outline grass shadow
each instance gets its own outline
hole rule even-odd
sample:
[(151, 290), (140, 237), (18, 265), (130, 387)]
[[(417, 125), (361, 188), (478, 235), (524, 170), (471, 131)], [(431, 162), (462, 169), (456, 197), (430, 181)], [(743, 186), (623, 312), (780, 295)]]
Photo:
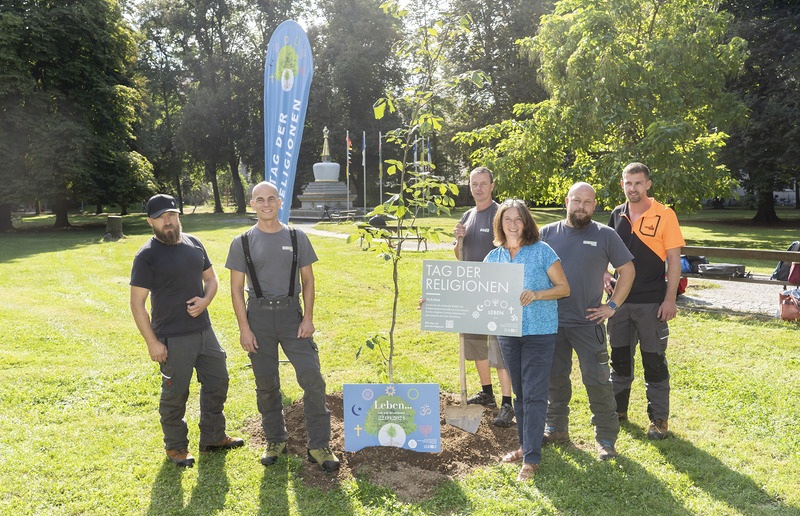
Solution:
[(294, 465), (292, 459), (286, 456), (282, 456), (273, 464), (264, 468), (264, 472), (259, 487), (259, 506), (257, 514), (261, 515), (270, 516), (278, 514), (290, 514), (290, 508), (288, 492), (289, 486), (289, 480), (298, 466)]
[(197, 481), (192, 491), (189, 503), (186, 507), (186, 513), (195, 515), (208, 514), (215, 514), (222, 511), (225, 507), (225, 502), (230, 486), (226, 471), (226, 461), (227, 449), (213, 453), (200, 455), (197, 462), (198, 472)]
[[(693, 513), (674, 497), (668, 486), (649, 472), (637, 462), (623, 455), (611, 460), (600, 462), (595, 454), (573, 445), (567, 446), (556, 446), (545, 447), (540, 472), (534, 478), (533, 483), (540, 493), (537, 495), (536, 490), (525, 491), (519, 494), (530, 500), (531, 504), (541, 503), (541, 494), (548, 498), (558, 513), (591, 514), (637, 514), (648, 515), (655, 514), (688, 515)], [(516, 475), (516, 468), (510, 473)]]
[(183, 496), (182, 477), (185, 469), (177, 466), (166, 458), (162, 464), (151, 488), (150, 497), (150, 504), (147, 510), (146, 514), (152, 516), (177, 513), (183, 509)]
[[(677, 471), (689, 478), (695, 487), (705, 492), (710, 497), (733, 508), (740, 514), (748, 516), (767, 513), (776, 514), (800, 514), (800, 508), (786, 505), (765, 491), (751, 478), (732, 469), (715, 456), (697, 447), (693, 443), (671, 433), (668, 438), (662, 441), (651, 441), (656, 451)], [(645, 430), (630, 424), (624, 424), (621, 430), (638, 440), (647, 440), (647, 434)]]

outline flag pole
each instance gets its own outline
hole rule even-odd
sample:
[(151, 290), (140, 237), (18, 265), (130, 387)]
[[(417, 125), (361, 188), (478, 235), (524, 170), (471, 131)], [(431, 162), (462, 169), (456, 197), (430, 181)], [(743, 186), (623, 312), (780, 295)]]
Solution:
[(346, 156), (347, 154), (346, 173), (346, 185), (347, 190), (346, 195), (346, 206), (347, 210), (350, 210), (350, 195), (349, 184), (350, 176), (349, 172), (350, 158), (350, 148), (349, 129), (346, 132), (346, 141), (347, 149)]
[(379, 130), (379, 191), (380, 189), (379, 198), (379, 204), (383, 204), (383, 177), (382, 162), (383, 164), (382, 157), (382, 134)]
[(364, 198), (363, 196), (364, 210), (364, 215), (368, 214), (367, 209), (367, 193), (366, 183), (367, 185), (366, 176), (366, 138), (365, 131), (362, 131), (362, 174), (363, 190)]

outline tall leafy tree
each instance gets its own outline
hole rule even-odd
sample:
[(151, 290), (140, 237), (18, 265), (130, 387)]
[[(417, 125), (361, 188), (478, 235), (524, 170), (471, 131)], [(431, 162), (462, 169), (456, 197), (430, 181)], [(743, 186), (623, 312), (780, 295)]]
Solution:
[(558, 202), (572, 182), (584, 179), (599, 188), (598, 201), (608, 206), (624, 200), (618, 182), (623, 165), (633, 160), (645, 162), (654, 170), (653, 194), (680, 207), (695, 207), (700, 199), (729, 194), (732, 181), (726, 168), (718, 162), (718, 154), (726, 139), (725, 129), (744, 114), (743, 106), (724, 89), (727, 79), (740, 71), (746, 55), (746, 42), (725, 32), (732, 16), (717, 10), (714, 0), (564, 0), (556, 4), (555, 14), (543, 17), (537, 36), (523, 41), (523, 47), (540, 60), (541, 79), (551, 98), (542, 102), (517, 105), (516, 117), (460, 137), (466, 144), (477, 140), (486, 145), (472, 156), (499, 171), (498, 191), (502, 195), (511, 195), (541, 202)]
[[(148, 189), (150, 178), (147, 161), (131, 150), (135, 113), (132, 107), (138, 95), (130, 79), (130, 71), (135, 55), (132, 33), (115, 2), (108, 0), (18, 0), (4, 2), (0, 7), (0, 66), (5, 72), (0, 78), (0, 111), (3, 115), (0, 125), (0, 157), (4, 187), (0, 202), (6, 204), (36, 197), (52, 200), (56, 217), (55, 226), (69, 226), (67, 211), (69, 201), (87, 199), (99, 202), (118, 201), (123, 207)], [(9, 213), (0, 209), (0, 219)], [(7, 220), (0, 220), (1, 226), (8, 226)]]
[[(453, 12), (469, 16), (471, 21), (468, 32), (462, 33), (449, 53), (445, 69), (448, 74), (458, 74), (473, 70), (482, 70), (490, 81), (479, 90), (462, 85), (453, 99), (441, 99), (449, 103), (445, 129), (450, 135), (460, 131), (470, 131), (513, 117), (513, 108), (516, 104), (538, 102), (547, 99), (547, 93), (537, 80), (538, 61), (529, 59), (516, 43), (520, 39), (535, 36), (541, 16), (552, 12), (554, 0), (453, 0), (451, 8)], [(443, 145), (460, 166), (468, 156), (461, 150), (448, 145), (449, 138), (444, 138)]]
[(730, 0), (725, 8), (736, 17), (730, 32), (748, 41), (749, 56), (743, 73), (732, 81), (731, 88), (748, 107), (748, 120), (732, 131), (730, 143), (723, 154), (723, 158), (744, 187), (756, 199), (757, 211), (753, 221), (767, 223), (779, 221), (774, 206), (773, 191), (800, 181), (800, 4), (787, 0)]
[(377, 182), (378, 154), (377, 135), (380, 130), (384, 135), (396, 125), (397, 118), (391, 116), (383, 120), (375, 120), (372, 106), (383, 94), (386, 89), (395, 89), (404, 82), (401, 66), (394, 53), (393, 46), (402, 37), (400, 21), (381, 10), (382, 0), (321, 0), (319, 4), (325, 24), (309, 29), (309, 37), (314, 51), (315, 73), (311, 89), (306, 130), (304, 134), (304, 159), (299, 160), (298, 179), (309, 179), (309, 175), (301, 176), (301, 169), (310, 172), (312, 163), (318, 161), (322, 147), (322, 130), (326, 125), (330, 131), (333, 158), (343, 164), (345, 160), (345, 134), (349, 129), (354, 148), (354, 160), (350, 168), (351, 180), (359, 197), (357, 203), (363, 202), (363, 176), (360, 157), (362, 130), (367, 132), (368, 185), (370, 192), (378, 191)]

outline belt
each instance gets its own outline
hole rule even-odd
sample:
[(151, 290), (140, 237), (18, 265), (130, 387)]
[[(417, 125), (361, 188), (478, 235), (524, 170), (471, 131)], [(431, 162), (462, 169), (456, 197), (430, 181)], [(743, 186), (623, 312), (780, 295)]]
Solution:
[(272, 299), (264, 298), (250, 298), (249, 301), (252, 305), (262, 309), (271, 310), (279, 310), (298, 306), (296, 298), (285, 298)]

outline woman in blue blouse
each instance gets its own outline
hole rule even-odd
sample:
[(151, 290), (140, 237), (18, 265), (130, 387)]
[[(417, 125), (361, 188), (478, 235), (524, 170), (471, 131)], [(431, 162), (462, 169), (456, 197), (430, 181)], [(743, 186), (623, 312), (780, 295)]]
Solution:
[(514, 404), (521, 447), (505, 455), (501, 461), (507, 463), (524, 460), (516, 480), (527, 481), (538, 471), (548, 398), (549, 380), (558, 327), (557, 299), (568, 296), (570, 289), (558, 256), (546, 243), (539, 241), (539, 230), (524, 201), (508, 199), (501, 205), (494, 219), (494, 244), (499, 246), (488, 254), (483, 261), (498, 263), (524, 263), (524, 288), (520, 300), (522, 307), (522, 337), (499, 336), (498, 340), (507, 369), (512, 381), (512, 386), (515, 397)]

